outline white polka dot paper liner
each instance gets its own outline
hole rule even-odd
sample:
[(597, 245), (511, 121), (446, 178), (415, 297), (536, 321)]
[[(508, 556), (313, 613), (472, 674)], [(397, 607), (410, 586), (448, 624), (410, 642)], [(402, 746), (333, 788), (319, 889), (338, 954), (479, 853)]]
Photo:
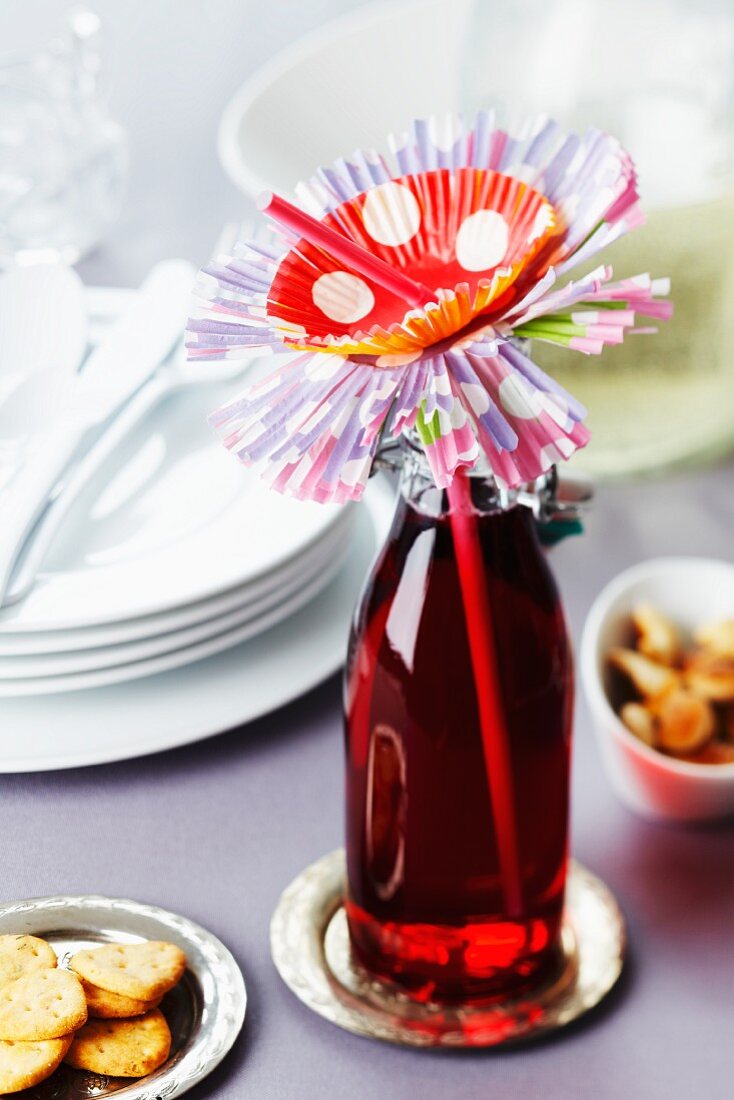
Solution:
[(641, 275), (613, 282), (611, 268), (602, 266), (573, 282), (566, 274), (643, 221), (633, 161), (613, 136), (594, 129), (577, 136), (544, 117), (530, 118), (516, 134), (500, 127), (492, 112), (482, 112), (469, 128), (454, 119), (415, 121), (406, 134), (392, 139), (392, 159), (361, 151), (318, 172), (295, 190), (301, 210), (276, 197), (266, 211), (280, 223), (271, 244), (244, 242), (203, 269), (186, 337), (191, 358), (216, 359), (248, 354), (254, 346), (278, 352), (300, 352), (211, 418), (227, 447), (278, 490), (307, 500), (342, 501), (361, 497), (379, 442), (414, 428), (419, 433), (438, 487), (449, 486), (458, 467), (472, 467), (483, 454), (500, 483), (513, 487), (534, 479), (588, 442), (584, 408), (525, 354), (526, 339), (544, 340), (592, 355), (632, 333), (650, 332), (649, 321), (670, 317), (667, 280)]

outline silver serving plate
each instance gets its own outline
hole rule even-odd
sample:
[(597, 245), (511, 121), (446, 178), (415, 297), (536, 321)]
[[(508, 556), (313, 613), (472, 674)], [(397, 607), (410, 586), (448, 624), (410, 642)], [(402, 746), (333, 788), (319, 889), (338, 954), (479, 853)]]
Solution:
[(562, 1028), (595, 1007), (611, 990), (622, 971), (626, 942), (624, 918), (611, 892), (601, 880), (575, 861), (570, 861), (562, 942), (563, 959), (558, 973), (544, 985), (513, 999), (455, 1005), (415, 1001), (401, 987), (376, 978), (359, 964), (351, 952), (343, 899), (345, 875), (345, 853), (339, 849), (306, 868), (283, 893), (271, 921), (271, 955), (282, 978), (300, 1000), (317, 1013), (343, 1029), (368, 1037), (406, 1046), (455, 1048), (490, 1047), (530, 1040)]
[(45, 1081), (16, 1095), (35, 1100), (82, 1100), (113, 1095), (120, 1100), (166, 1100), (183, 1094), (209, 1074), (227, 1054), (241, 1030), (246, 1010), (246, 990), (243, 976), (232, 955), (217, 938), (199, 925), (166, 910), (129, 900), (88, 895), (36, 898), (0, 905), (0, 934), (32, 934), (47, 940), (59, 956), (59, 965), (64, 965), (76, 951), (110, 942), (134, 943), (146, 940), (163, 940), (177, 944), (187, 955), (188, 967), (183, 979), (164, 999), (161, 1006), (171, 1029), (172, 1043), (170, 1058), (155, 1072), (141, 1079), (105, 1077), (63, 1065)]

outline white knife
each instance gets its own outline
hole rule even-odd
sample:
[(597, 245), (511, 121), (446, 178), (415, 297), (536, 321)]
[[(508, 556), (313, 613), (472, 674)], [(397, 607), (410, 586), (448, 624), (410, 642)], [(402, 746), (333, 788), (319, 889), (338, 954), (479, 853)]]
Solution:
[(182, 259), (160, 262), (153, 268), (125, 313), (109, 330), (106, 339), (93, 352), (83, 370), (70, 384), (51, 427), (27, 462), (13, 479), (0, 500), (0, 606), (3, 601), (17, 558), (29, 533), (60, 477), (77, 451), (88, 430), (113, 416), (157, 368), (180, 337), (186, 320), (195, 273), (193, 266)]

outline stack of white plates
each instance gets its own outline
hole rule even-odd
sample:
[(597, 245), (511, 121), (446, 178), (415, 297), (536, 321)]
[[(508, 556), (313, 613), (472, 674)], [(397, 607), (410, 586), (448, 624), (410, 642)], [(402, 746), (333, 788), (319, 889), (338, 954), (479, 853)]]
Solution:
[(270, 491), (223, 450), (205, 423), (205, 413), (222, 395), (200, 387), (163, 405), (114, 456), (108, 469), (72, 513), (35, 588), (21, 604), (0, 614), (0, 696), (26, 696), (86, 689), (135, 679), (191, 663), (252, 638), (288, 617), (315, 597), (335, 577), (349, 549), (354, 510), (294, 502)]
[[(243, 626), (173, 653), (111, 670), (50, 676), (3, 681), (4, 694), (19, 696), (0, 701), (0, 773), (64, 768), (128, 758), (175, 747), (236, 727), (279, 707), (319, 684), (343, 664), (351, 615), (373, 558), (387, 535), (394, 506), (392, 489), (379, 477), (369, 486), (364, 503), (349, 511), (344, 521), (332, 521), (331, 533), (335, 538), (334, 559), (324, 567), (325, 584), (295, 611), (293, 602), (277, 623), (248, 638)], [(61, 640), (64, 630), (10, 631), (10, 621), (3, 621), (0, 637), (3, 671), (15, 660), (45, 656), (34, 651), (33, 641)], [(60, 650), (57, 643), (54, 656), (80, 654), (80, 649)], [(112, 567), (99, 566), (101, 600), (103, 570), (111, 578)], [(249, 516), (246, 531), (257, 527), (257, 517)], [(98, 632), (104, 624), (72, 629)], [(291, 505), (294, 528), (298, 525), (296, 505)], [(70, 555), (74, 540), (71, 534), (64, 552)], [(141, 624), (145, 616), (123, 622)], [(225, 455), (235, 474), (238, 466)], [(16, 612), (15, 624), (21, 623), (21, 612)], [(329, 547), (323, 536), (315, 542)], [(122, 551), (123, 538), (114, 544)], [(167, 559), (175, 565), (175, 553)], [(340, 569), (337, 562), (347, 555)], [(71, 628), (65, 636), (73, 640)]]
[[(394, 498), (386, 484), (373, 484), (363, 505), (340, 508), (293, 501), (272, 491), (227, 453), (205, 421), (208, 413), (243, 389), (243, 378), (186, 386), (160, 404), (114, 452), (70, 510), (32, 591), (21, 603), (0, 613), (0, 772), (58, 768), (141, 755), (217, 733), (268, 712), (315, 686), (343, 664), (351, 612), (372, 560), (388, 531)], [(100, 337), (133, 292), (95, 288), (88, 291), (92, 344)], [(271, 360), (248, 367), (248, 381), (273, 365)]]

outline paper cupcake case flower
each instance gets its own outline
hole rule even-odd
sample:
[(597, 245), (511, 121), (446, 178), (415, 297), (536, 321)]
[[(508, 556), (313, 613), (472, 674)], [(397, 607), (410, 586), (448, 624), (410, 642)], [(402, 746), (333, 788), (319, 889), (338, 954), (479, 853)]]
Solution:
[(511, 488), (535, 478), (588, 442), (584, 408), (525, 354), (526, 340), (542, 340), (592, 355), (638, 331), (637, 315), (658, 320), (671, 316), (667, 281), (640, 275), (613, 283), (611, 268), (602, 266), (582, 278), (559, 285), (566, 273), (642, 222), (633, 161), (614, 137), (594, 129), (579, 137), (546, 118), (529, 119), (517, 135), (498, 127), (492, 113), (481, 113), (468, 130), (457, 120), (415, 121), (407, 134), (392, 142), (395, 170), (380, 154), (359, 152), (322, 170), (297, 188), (297, 199), (323, 226), (360, 247), (395, 278), (374, 278), (284, 225), (272, 246), (247, 241), (203, 269), (197, 288), (197, 305), (186, 330), (189, 357), (215, 359), (247, 355), (256, 347), (297, 354), (211, 418), (227, 447), (280, 491), (311, 500), (342, 501), (361, 497), (380, 440), (413, 429), (419, 433), (438, 487), (448, 487), (458, 467), (472, 467), (484, 454), (497, 480)]

